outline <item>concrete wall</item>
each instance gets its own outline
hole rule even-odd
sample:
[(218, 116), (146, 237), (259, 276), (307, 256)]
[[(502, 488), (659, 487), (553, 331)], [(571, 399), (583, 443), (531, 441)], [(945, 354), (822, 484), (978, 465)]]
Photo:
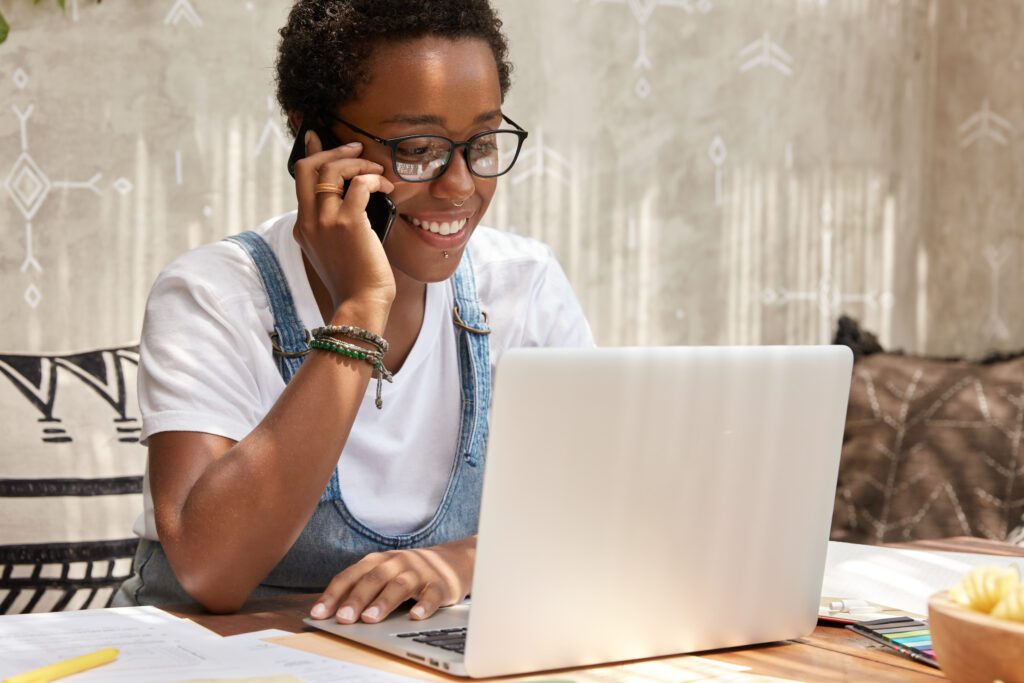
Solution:
[[(807, 343), (827, 341), (839, 313), (848, 312), (879, 333), (885, 345), (936, 354), (969, 354), (1024, 347), (1024, 298), (1019, 294), (1024, 257), (1020, 183), (1024, 121), (1024, 0), (497, 0), (512, 43), (517, 78), (505, 110), (532, 133), (523, 156), (494, 199), (489, 224), (543, 238), (557, 251), (603, 344)], [(0, 246), (0, 352), (54, 352), (113, 345), (137, 339), (147, 289), (161, 267), (182, 250), (252, 226), (293, 206), (293, 192), (284, 165), (290, 143), (272, 97), (276, 33), (290, 4), (282, 0), (149, 0), (127, 3), (69, 0), (63, 15), (52, 2), (0, 1), (13, 29), (0, 50)]]

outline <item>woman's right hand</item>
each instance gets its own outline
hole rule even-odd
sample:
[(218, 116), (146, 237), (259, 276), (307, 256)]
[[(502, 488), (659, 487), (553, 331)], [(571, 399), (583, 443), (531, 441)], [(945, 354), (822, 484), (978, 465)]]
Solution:
[[(317, 133), (310, 131), (306, 139), (307, 156), (295, 164), (296, 191), (298, 202), (298, 215), (293, 235), (330, 295), (335, 310), (345, 301), (389, 309), (396, 292), (394, 276), (382, 245), (370, 224), (366, 209), (370, 194), (379, 191), (390, 193), (395, 186), (383, 176), (384, 169), (380, 164), (361, 158), (362, 144), (354, 143), (323, 152)], [(321, 183), (347, 186), (345, 198), (335, 193), (315, 193), (315, 186)]]

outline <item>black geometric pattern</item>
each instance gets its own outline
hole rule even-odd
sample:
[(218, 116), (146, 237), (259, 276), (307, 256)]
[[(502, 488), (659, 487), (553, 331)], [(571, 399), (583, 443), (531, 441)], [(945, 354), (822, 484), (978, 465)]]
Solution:
[[(8, 406), (20, 394), (38, 414), (38, 420), (8, 425), (8, 429), (31, 430), (40, 429), (41, 451), (25, 452), (11, 446), (0, 454), (0, 498), (11, 509), (49, 510), (51, 505), (62, 513), (35, 520), (40, 539), (64, 542), (32, 543), (34, 534), (4, 537), (4, 521), (0, 518), (0, 614), (108, 607), (118, 586), (129, 575), (137, 541), (129, 528), (108, 526), (111, 519), (121, 519), (142, 502), (141, 449), (127, 445), (137, 443), (141, 429), (134, 402), (134, 378), (140, 360), (137, 345), (70, 354), (24, 355), (0, 354), (0, 374), (19, 392), (15, 395), (2, 386)], [(28, 478), (15, 472), (33, 471), (33, 460), (46, 460), (51, 452), (68, 464), (61, 469), (39, 462), (47, 476)], [(60, 515), (74, 515), (80, 510), (98, 516), (98, 529), (80, 529)], [(81, 414), (89, 415), (88, 434), (72, 435), (67, 423), (80, 424)], [(111, 438), (96, 438), (93, 422), (109, 425)], [(66, 444), (65, 449), (51, 449), (47, 444)], [(108, 472), (112, 474), (87, 477), (91, 473)], [(123, 442), (127, 448), (112, 447)]]
[(43, 612), (108, 607), (118, 587), (130, 573), (132, 560), (139, 539), (132, 538), (111, 541), (0, 546), (0, 614)]
[(138, 434), (141, 430), (138, 418), (128, 414), (128, 396), (135, 391), (135, 386), (128, 386), (125, 380), (125, 364), (139, 365), (138, 346), (104, 349), (70, 355), (0, 355), (0, 376), (6, 377), (25, 399), (40, 413), (41, 439), (44, 443), (68, 443), (74, 440), (62, 425), (62, 419), (53, 413), (59, 388), (58, 373), (65, 373), (79, 380), (97, 394), (113, 411), (113, 428), (119, 442), (138, 443)]

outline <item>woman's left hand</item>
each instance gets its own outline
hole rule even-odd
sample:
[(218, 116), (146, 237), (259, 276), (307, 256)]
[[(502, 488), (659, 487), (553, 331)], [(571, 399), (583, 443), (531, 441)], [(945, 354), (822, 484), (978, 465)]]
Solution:
[(360, 619), (368, 623), (376, 623), (386, 618), (394, 609), (407, 600), (415, 598), (416, 602), (410, 612), (412, 618), (418, 620), (429, 618), (441, 607), (456, 604), (468, 595), (471, 588), (476, 547), (476, 536), (445, 544), (422, 548), (372, 553), (334, 577), (311, 611), (312, 618), (323, 619), (334, 613), (339, 623), (353, 623)]

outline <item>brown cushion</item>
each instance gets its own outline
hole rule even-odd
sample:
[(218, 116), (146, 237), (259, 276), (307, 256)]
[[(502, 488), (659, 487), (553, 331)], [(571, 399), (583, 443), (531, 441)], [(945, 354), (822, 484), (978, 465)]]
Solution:
[(982, 363), (925, 358), (892, 353), (877, 352), (861, 356), (855, 363), (832, 528), (832, 539), (866, 544), (967, 535), (1007, 540), (1021, 522), (1024, 505), (1024, 450), (1021, 438), (1024, 427), (1024, 355), (1005, 357)]

